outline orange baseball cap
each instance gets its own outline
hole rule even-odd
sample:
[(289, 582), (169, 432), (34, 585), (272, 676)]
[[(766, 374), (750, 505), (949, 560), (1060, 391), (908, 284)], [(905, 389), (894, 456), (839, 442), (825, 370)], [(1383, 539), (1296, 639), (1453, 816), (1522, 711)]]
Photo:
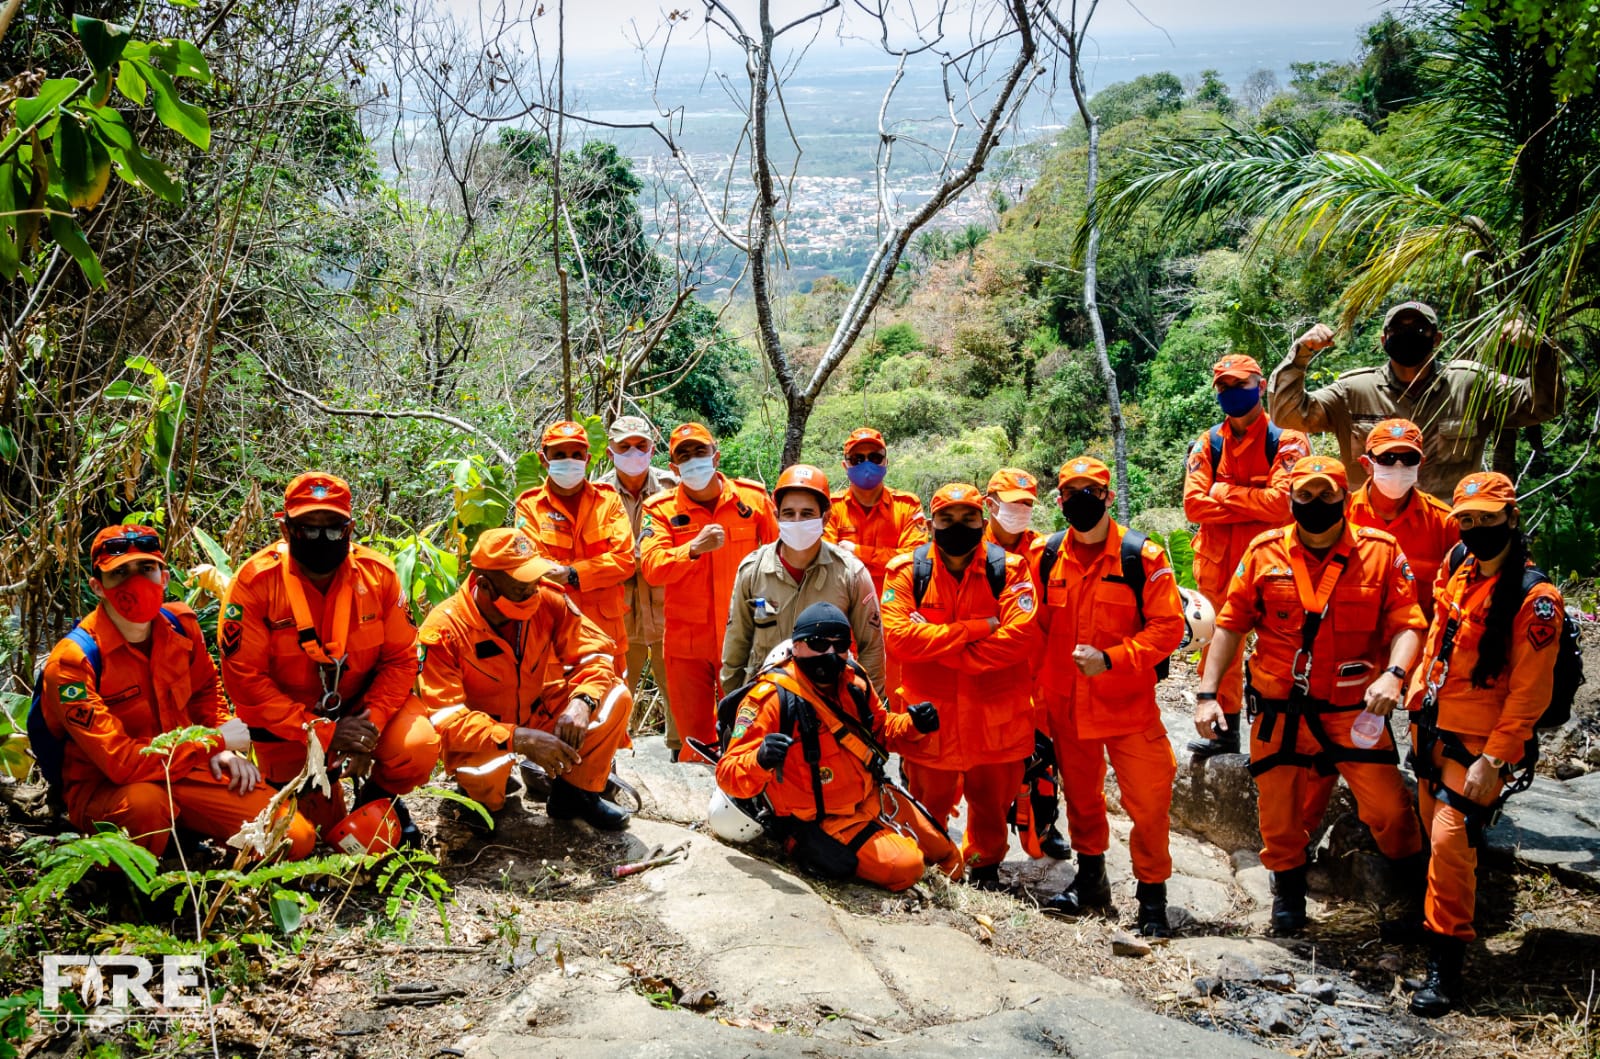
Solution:
[(1038, 485), (1037, 479), (1027, 472), (1013, 468), (1002, 468), (995, 473), (988, 482), (986, 493), (1004, 502), (1020, 502), (1037, 499)]
[(91, 565), (99, 573), (109, 572), (134, 561), (150, 559), (166, 565), (158, 531), (149, 526), (121, 524), (104, 528), (94, 536), (90, 550)]
[(1313, 455), (1299, 458), (1290, 471), (1290, 489), (1299, 489), (1318, 481), (1324, 481), (1342, 490), (1348, 490), (1348, 477), (1346, 469), (1339, 460), (1325, 456)]
[(588, 441), (587, 432), (581, 424), (573, 421), (561, 421), (553, 424), (546, 428), (541, 439), (541, 447), (545, 447), (566, 442), (580, 441), (587, 445)]
[(288, 484), (285, 491), (284, 516), (291, 519), (319, 511), (329, 511), (350, 517), (352, 513), (352, 496), (348, 483), (341, 478), (322, 472), (313, 471), (299, 475)]
[(1107, 487), (1111, 485), (1112, 475), (1108, 466), (1102, 461), (1090, 456), (1080, 456), (1069, 460), (1062, 465), (1058, 473), (1058, 488), (1063, 488), (1074, 480), (1087, 479), (1101, 486)]
[(818, 468), (810, 465), (794, 464), (782, 470), (772, 491), (774, 502), (784, 490), (794, 488), (807, 490), (817, 494), (821, 498), (824, 508), (830, 504), (829, 484), (825, 474)]
[(1224, 357), (1213, 366), (1213, 382), (1224, 378), (1247, 379), (1253, 375), (1262, 375), (1262, 370), (1258, 362), (1250, 356), (1239, 354), (1231, 354)]
[(930, 505), (931, 514), (952, 506), (970, 506), (982, 509), (983, 494), (973, 485), (964, 483), (951, 483), (941, 487), (934, 493)]
[(876, 429), (868, 427), (859, 427), (852, 431), (844, 443), (844, 453), (847, 457), (855, 448), (868, 445), (886, 450), (886, 444), (881, 433)]
[(1469, 511), (1498, 511), (1508, 505), (1515, 505), (1517, 501), (1515, 486), (1507, 476), (1498, 472), (1477, 472), (1463, 478), (1455, 488), (1451, 513), (1453, 517)]
[(472, 567), (479, 571), (495, 570), (509, 572), (514, 579), (523, 582), (535, 581), (557, 565), (541, 555), (536, 542), (521, 528), (491, 528), (481, 533), (471, 552), (470, 559)]
[(1420, 453), (1423, 451), (1423, 436), (1419, 427), (1414, 423), (1405, 419), (1397, 418), (1382, 421), (1376, 425), (1368, 435), (1366, 443), (1366, 452), (1372, 456), (1395, 449), (1408, 448)]
[(690, 441), (700, 441), (714, 447), (717, 443), (708, 428), (699, 422), (689, 422), (680, 425), (671, 432), (669, 439), (669, 455), (675, 455), (677, 449), (680, 445)]

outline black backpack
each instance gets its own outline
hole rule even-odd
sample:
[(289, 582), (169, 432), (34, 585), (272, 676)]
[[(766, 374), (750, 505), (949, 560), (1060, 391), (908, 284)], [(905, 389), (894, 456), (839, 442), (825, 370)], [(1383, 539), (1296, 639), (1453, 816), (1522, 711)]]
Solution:
[[(1559, 728), (1570, 720), (1572, 707), (1579, 687), (1586, 682), (1582, 664), (1581, 641), (1577, 624), (1563, 607), (1561, 629), (1558, 641), (1551, 700), (1536, 725), (1536, 729), (1548, 729)], [(1523, 573), (1522, 591), (1524, 599), (1538, 584), (1552, 582), (1547, 574), (1535, 567), (1526, 567)], [(1451, 574), (1455, 573), (1466, 559), (1468, 553), (1464, 544), (1457, 544), (1449, 554), (1448, 565)]]
[[(933, 563), (928, 542), (916, 547), (913, 553), (913, 592), (916, 606), (920, 607), (933, 574)], [(1005, 569), (1007, 552), (997, 544), (988, 543), (986, 547), (985, 570), (987, 581), (992, 595), (997, 601), (1004, 590), (1006, 576)]]
[[(1120, 549), (1121, 576), (1110, 576), (1104, 580), (1127, 584), (1134, 596), (1140, 627), (1145, 623), (1143, 590), (1146, 579), (1141, 552), (1148, 540), (1146, 535), (1136, 529), (1126, 528)], [(1048, 605), (1048, 583), (1067, 532), (1063, 529), (1047, 539), (1040, 561), (1040, 583), (1038, 589), (1041, 605)], [(1170, 655), (1154, 667), (1157, 680), (1165, 679), (1170, 673)]]

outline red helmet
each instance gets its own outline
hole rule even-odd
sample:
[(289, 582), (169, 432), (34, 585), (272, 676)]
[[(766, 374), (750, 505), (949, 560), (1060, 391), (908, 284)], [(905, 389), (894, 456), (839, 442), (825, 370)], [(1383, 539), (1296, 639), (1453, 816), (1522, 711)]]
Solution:
[(401, 841), (401, 827), (394, 811), (392, 802), (387, 799), (379, 799), (367, 803), (348, 815), (325, 834), (326, 841), (343, 852), (354, 855), (385, 852), (397, 848)]

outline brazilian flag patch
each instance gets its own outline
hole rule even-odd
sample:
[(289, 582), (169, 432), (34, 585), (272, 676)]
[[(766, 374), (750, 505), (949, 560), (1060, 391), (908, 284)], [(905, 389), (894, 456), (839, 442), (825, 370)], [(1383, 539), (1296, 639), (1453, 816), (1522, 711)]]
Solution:
[(243, 610), (240, 604), (229, 602), (224, 609), (224, 619), (235, 620), (243, 619)]
[(61, 685), (59, 697), (62, 702), (70, 703), (81, 702), (85, 700), (88, 694), (86, 684), (82, 682), (75, 682)]
[(885, 590), (883, 597), (883, 602), (892, 602), (895, 598), (895, 591), (892, 587)]

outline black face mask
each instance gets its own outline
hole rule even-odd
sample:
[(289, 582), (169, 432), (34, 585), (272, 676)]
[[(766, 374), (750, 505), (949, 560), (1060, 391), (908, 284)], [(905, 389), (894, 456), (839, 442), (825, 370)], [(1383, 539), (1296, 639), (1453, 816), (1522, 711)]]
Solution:
[(829, 653), (803, 658), (796, 656), (794, 660), (799, 670), (816, 688), (830, 690), (837, 684), (845, 668), (845, 659), (835, 651)]
[(1293, 517), (1297, 524), (1308, 532), (1314, 534), (1319, 534), (1332, 528), (1344, 518), (1344, 504), (1342, 500), (1331, 502), (1317, 501), (1303, 502), (1292, 500), (1291, 504)]
[(1464, 546), (1480, 561), (1491, 560), (1501, 554), (1509, 544), (1513, 530), (1512, 523), (1508, 520), (1499, 524), (1478, 526), (1460, 530), (1460, 538)]
[(1434, 332), (1417, 330), (1404, 330), (1391, 333), (1383, 341), (1383, 346), (1386, 353), (1395, 363), (1408, 368), (1419, 366), (1431, 356), (1434, 348)]
[(291, 533), (289, 537), (289, 553), (294, 560), (310, 574), (321, 575), (335, 571), (348, 557), (350, 545), (349, 533), (337, 541), (322, 539), (311, 540), (300, 538)]
[(942, 528), (935, 528), (933, 534), (935, 542), (940, 550), (949, 556), (957, 558), (967, 555), (975, 549), (982, 539), (984, 531), (982, 526), (970, 526), (958, 522)]
[(1086, 532), (1098, 525), (1105, 513), (1108, 501), (1081, 490), (1077, 490), (1061, 501), (1061, 509), (1070, 526), (1078, 532)]

